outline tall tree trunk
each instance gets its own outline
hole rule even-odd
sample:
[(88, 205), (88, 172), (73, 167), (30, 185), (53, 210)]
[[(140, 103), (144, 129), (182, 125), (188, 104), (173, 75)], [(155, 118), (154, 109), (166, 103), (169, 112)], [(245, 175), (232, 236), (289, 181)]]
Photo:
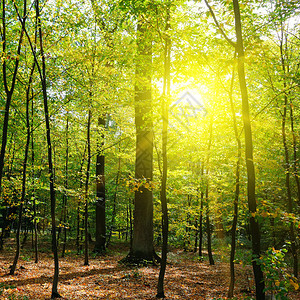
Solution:
[[(106, 239), (106, 226), (105, 183), (105, 156), (103, 151), (104, 145), (104, 131), (106, 119), (104, 114), (98, 118), (98, 127), (100, 134), (100, 140), (97, 144), (96, 183), (96, 195), (97, 199), (96, 204), (96, 241), (94, 251), (95, 252), (100, 254), (105, 252), (107, 244)], [(112, 59), (114, 51), (114, 41), (112, 37), (114, 33), (118, 27), (119, 15), (112, 23), (110, 19), (107, 23), (101, 16), (102, 7), (100, 3), (94, 0), (91, 0), (92, 7), (95, 14), (95, 20), (101, 30), (106, 44), (107, 49), (110, 53), (109, 58), (106, 62), (105, 66), (107, 70), (112, 70), (114, 67), (114, 60)]]
[(158, 282), (157, 289), (157, 298), (165, 298), (164, 289), (164, 280), (167, 262), (168, 242), (168, 227), (169, 221), (168, 217), (167, 196), (166, 190), (167, 188), (167, 173), (168, 167), (167, 152), (168, 130), (168, 117), (170, 90), (170, 68), (171, 46), (171, 42), (168, 31), (170, 27), (170, 6), (168, 5), (166, 9), (166, 25), (165, 32), (166, 36), (165, 40), (164, 63), (164, 79), (162, 101), (162, 120), (163, 124), (162, 133), (162, 160), (163, 164), (162, 168), (161, 187), (160, 195), (162, 215), (162, 236), (163, 240), (162, 247), (162, 255), (160, 265), (160, 269)]
[(233, 121), (233, 126), (235, 137), (237, 144), (237, 160), (236, 164), (235, 183), (235, 191), (233, 209), (233, 218), (231, 232), (231, 241), (230, 264), (230, 282), (228, 294), (228, 298), (232, 298), (234, 293), (235, 275), (234, 263), (236, 246), (236, 232), (238, 217), (238, 207), (240, 188), (240, 174), (241, 152), (241, 142), (239, 137), (235, 110), (232, 96), (234, 80), (234, 72), (233, 70), (230, 89), (229, 94), (230, 103)]
[(246, 157), (247, 179), (248, 182), (247, 189), (248, 206), (250, 214), (250, 228), (252, 240), (252, 264), (254, 273), (256, 290), (256, 299), (265, 300), (264, 286), (265, 288), (263, 273), (260, 266), (257, 261), (260, 256), (261, 249), (260, 248), (260, 230), (258, 222), (255, 218), (256, 210), (255, 187), (255, 173), (253, 156), (252, 132), (251, 127), (250, 116), (247, 87), (244, 66), (244, 49), (243, 45), (241, 21), (239, 4), (239, 0), (233, 0), (233, 4), (235, 17), (235, 28), (237, 41), (236, 44), (236, 51), (238, 55), (238, 74), (242, 99), (242, 112), (245, 137), (245, 153)]
[(105, 200), (105, 158), (103, 150), (104, 146), (105, 117), (103, 116), (98, 118), (98, 128), (99, 134), (97, 143), (96, 172), (96, 195), (97, 199), (96, 204), (96, 242), (94, 252), (101, 253), (105, 252), (106, 238), (106, 223)]
[(52, 239), (52, 248), (54, 259), (54, 274), (53, 278), (51, 299), (57, 298), (61, 297), (57, 290), (59, 274), (59, 264), (57, 247), (56, 232), (56, 218), (55, 214), (56, 198), (55, 194), (54, 173), (52, 153), (51, 133), (50, 126), (50, 121), (48, 105), (47, 85), (46, 72), (46, 65), (43, 44), (43, 36), (41, 24), (40, 11), (39, 4), (39, 0), (35, 0), (34, 5), (35, 3), (36, 23), (39, 40), (39, 47), (42, 63), (42, 65), (39, 64), (36, 53), (36, 50), (33, 45), (28, 32), (24, 29), (34, 57), (35, 62), (39, 72), (42, 88), (43, 99), (44, 107), (44, 111), (46, 130), (47, 147), (48, 157), (48, 165), (49, 181), (50, 189), (51, 211), (51, 217)]
[(207, 182), (205, 197), (206, 199), (206, 221), (207, 239), (207, 246), (209, 261), (210, 265), (215, 265), (212, 252), (212, 235), (211, 230), (210, 219), (209, 215), (210, 215), (208, 191), (209, 190), (209, 186)]
[(89, 109), (88, 113), (87, 134), (87, 150), (88, 154), (87, 165), (86, 175), (85, 188), (85, 215), (84, 213), (85, 219), (84, 225), (85, 231), (85, 254), (84, 265), (89, 265), (89, 253), (88, 244), (89, 240), (88, 235), (88, 202), (89, 194), (88, 196), (89, 188), (90, 167), (91, 159), (91, 144), (90, 137), (91, 117), (91, 110)]
[(32, 94), (31, 113), (31, 156), (32, 176), (32, 187), (33, 207), (33, 215), (34, 235), (34, 243), (35, 259), (35, 263), (38, 263), (38, 258), (39, 260), (38, 253), (38, 239), (37, 220), (37, 209), (35, 193), (35, 179), (34, 164), (35, 160), (34, 141), (33, 129), (34, 109), (34, 105), (33, 96)]
[(194, 248), (193, 252), (195, 253), (197, 252), (198, 242), (199, 229), (198, 226), (198, 221), (196, 218), (195, 223), (195, 237), (194, 244)]
[[(15, 203), (10, 201), (7, 197), (2, 197), (3, 201), (2, 206), (5, 207), (2, 214), (2, 229), (0, 237), (0, 250), (3, 250), (4, 243), (4, 239), (10, 237), (10, 235), (14, 218), (15, 218), (14, 213), (15, 215)], [(9, 153), (8, 157), (11, 157), (11, 161), (8, 165), (7, 171), (6, 174), (7, 180), (10, 181), (11, 179), (11, 174), (13, 170), (13, 166), (15, 158), (15, 141), (14, 143), (15, 136), (14, 131), (11, 136), (10, 142), (9, 145), (11, 145), (8, 150), (8, 154)]]
[(210, 220), (209, 195), (209, 167), (210, 153), (212, 141), (213, 122), (211, 119), (210, 123), (209, 134), (209, 139), (207, 151), (206, 168), (206, 184), (205, 195), (206, 215), (206, 220), (207, 240), (207, 245), (209, 260), (210, 265), (214, 265), (214, 261), (212, 253), (212, 247), (211, 242), (212, 244), (211, 238), (212, 234), (211, 231)]
[[(202, 259), (203, 255), (202, 253), (203, 237), (203, 219), (204, 201), (204, 193), (203, 186), (201, 186), (200, 199), (200, 204), (199, 221), (199, 251), (198, 253), (200, 258)], [(204, 162), (202, 162), (201, 173), (201, 180), (203, 184), (204, 168)]]
[[(2, 61), (3, 88), (6, 95), (6, 100), (4, 117), (2, 131), (2, 135), (0, 155), (0, 198), (2, 191), (2, 181), (5, 155), (7, 142), (9, 115), (11, 103), (12, 98), (15, 87), (17, 76), (19, 64), (19, 59), (21, 51), (21, 47), (23, 42), (24, 30), (26, 18), (26, 0), (24, 3), (24, 13), (22, 19), (20, 15), (21, 26), (22, 26), (20, 33), (17, 49), (17, 53), (14, 67), (12, 72), (13, 76), (9, 88), (9, 84), (7, 80), (7, 68), (6, 57)], [(2, 17), (1, 15), (2, 23), (1, 35), (2, 45), (2, 53), (7, 53), (6, 43), (7, 42), (6, 37), (7, 24), (6, 21), (6, 1), (2, 0)], [(0, 237), (0, 250), (4, 249), (3, 248), (4, 238), (6, 230), (3, 227)]]
[(62, 257), (64, 257), (66, 248), (67, 232), (67, 226), (68, 228), (67, 221), (67, 212), (68, 188), (68, 171), (69, 151), (69, 113), (67, 110), (66, 130), (66, 149), (65, 168), (65, 179), (64, 186), (65, 190), (63, 196), (63, 238)]
[(296, 135), (294, 127), (294, 115), (293, 110), (294, 112), (294, 106), (292, 102), (290, 104), (290, 115), (291, 129), (293, 140), (293, 160), (294, 158), (293, 171), (297, 189), (298, 202), (298, 206), (300, 206), (300, 183), (299, 176), (300, 178), (299, 171), (299, 159), (297, 158), (298, 152), (298, 148)]
[[(109, 245), (113, 230), (114, 230), (115, 226), (115, 222), (117, 211), (116, 212), (117, 198), (118, 190), (119, 180), (121, 169), (121, 155), (120, 157), (121, 151), (121, 142), (120, 140), (118, 148), (119, 152), (118, 163), (118, 168), (116, 176), (115, 184), (115, 188), (113, 200), (113, 204), (112, 215), (109, 233), (106, 244), (106, 248)], [(128, 228), (128, 208), (126, 208), (127, 218), (126, 223)], [(125, 232), (126, 238), (127, 241), (127, 227)]]
[[(9, 114), (10, 106), (16, 82), (19, 63), (19, 55), (20, 57), (22, 43), (23, 41), (26, 11), (26, 1), (24, 7), (24, 13), (23, 17), (20, 21), (22, 26), (18, 43), (17, 52), (17, 60), (16, 58), (10, 89), (7, 80), (7, 68), (6, 59), (3, 60), (2, 65), (3, 81), (4, 89), (6, 96), (5, 112), (4, 117), (2, 133), (2, 139), (0, 155), (0, 196), (1, 194), (1, 187), (3, 174), (5, 151), (6, 151), (8, 128)], [(2, 0), (2, 28), (1, 32), (2, 44), (2, 52), (6, 54), (6, 32), (7, 28), (6, 19), (6, 1)]]
[(150, 71), (152, 64), (152, 56), (151, 33), (145, 20), (139, 19), (137, 26), (137, 40), (138, 54), (136, 60), (135, 107), (136, 143), (135, 179), (140, 186), (135, 192), (134, 207), (133, 232), (132, 246), (129, 255), (123, 260), (129, 263), (146, 263), (155, 261), (155, 256), (153, 242), (153, 199), (152, 190), (139, 183), (146, 180), (148, 184), (151, 183), (153, 174), (153, 131), (152, 108), (151, 81)]
[[(195, 253), (197, 252), (198, 244), (199, 231), (198, 218), (197, 214), (195, 214), (194, 227), (195, 225), (195, 232), (194, 247), (193, 252)], [(199, 207), (199, 187), (197, 187), (196, 194), (196, 206)]]
[(129, 223), (130, 227), (130, 249), (132, 249), (133, 232), (133, 226), (132, 211), (132, 201), (133, 203), (132, 199), (129, 199), (129, 207), (128, 205), (129, 211), (129, 217), (130, 225)]
[[(286, 129), (286, 125), (287, 101), (287, 97), (285, 94), (284, 99), (284, 104), (282, 118), (282, 134), (283, 144), (285, 156), (285, 184), (287, 192), (288, 208), (289, 213), (293, 213), (293, 204), (291, 187), (290, 180), (290, 169), (289, 152), (287, 144)], [(289, 226), (291, 245), (291, 250), (293, 258), (293, 272), (295, 277), (299, 276), (298, 275), (298, 258), (296, 244), (296, 238), (295, 233), (294, 224), (292, 221)]]
[(192, 197), (189, 193), (187, 196), (187, 211), (185, 223), (185, 231), (184, 242), (183, 247), (184, 251), (189, 251), (190, 249), (190, 228), (191, 224), (190, 213), (189, 213), (191, 205), (191, 197)]
[[(30, 133), (31, 135), (30, 128), (29, 110), (30, 96), (30, 92), (32, 80), (32, 76), (34, 71), (35, 64), (34, 63), (31, 69), (30, 73), (28, 86), (26, 90), (26, 124), (27, 134), (25, 148), (22, 177), (22, 189), (20, 203), (19, 207), (18, 224), (16, 235), (16, 251), (14, 259), (12, 266), (10, 270), (10, 275), (14, 275), (19, 257), (20, 253), (20, 234), (22, 221), (23, 209), (25, 200), (26, 192), (26, 183), (27, 167), (28, 155), (30, 143)], [(26, 6), (25, 9), (24, 14), (26, 14)]]
[[(284, 152), (285, 160), (285, 182), (287, 193), (288, 209), (289, 213), (293, 213), (293, 204), (291, 187), (290, 182), (290, 173), (291, 171), (289, 155), (289, 151), (287, 143), (286, 128), (286, 121), (288, 101), (288, 97), (286, 93), (284, 95), (284, 101), (282, 117), (282, 136)], [(289, 226), (291, 245), (291, 250), (293, 258), (293, 272), (295, 277), (298, 277), (298, 258), (295, 231), (294, 224), (291, 220)], [(288, 67), (285, 60), (283, 46), (283, 28), (281, 32), (282, 34), (280, 44), (281, 64), (284, 75), (286, 75)], [(283, 78), (283, 85), (285, 91), (287, 86), (287, 85), (285, 76)]]
[[(81, 197), (79, 194), (77, 205), (77, 229), (76, 240), (77, 254), (79, 254), (81, 250), (80, 238), (81, 236), (81, 228), (80, 224), (81, 218)], [(83, 182), (83, 167), (85, 159), (86, 151), (87, 147), (87, 143), (86, 142), (85, 146), (81, 162), (80, 166), (79, 175), (79, 182), (80, 182), (79, 186), (79, 190), (81, 193)]]

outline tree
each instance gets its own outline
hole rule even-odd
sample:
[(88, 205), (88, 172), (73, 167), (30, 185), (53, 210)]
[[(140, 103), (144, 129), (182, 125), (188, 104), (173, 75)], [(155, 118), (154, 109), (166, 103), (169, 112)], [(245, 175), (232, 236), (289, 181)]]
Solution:
[[(22, 189), (20, 203), (19, 208), (18, 223), (16, 237), (16, 251), (14, 259), (13, 264), (10, 270), (10, 275), (14, 275), (19, 257), (20, 253), (20, 234), (22, 221), (23, 209), (25, 203), (26, 189), (27, 164), (29, 154), (30, 140), (31, 134), (30, 130), (31, 130), (29, 114), (30, 97), (30, 93), (33, 73), (35, 68), (35, 63), (33, 63), (29, 76), (27, 89), (26, 90), (26, 124), (27, 134), (25, 147), (24, 156), (22, 175)], [(26, 9), (25, 8), (24, 13), (26, 13)]]
[(236, 116), (233, 100), (233, 95), (232, 97), (233, 92), (234, 76), (234, 71), (233, 69), (229, 95), (230, 103), (233, 121), (233, 127), (236, 141), (237, 145), (237, 157), (235, 177), (235, 189), (233, 211), (233, 218), (231, 230), (231, 241), (230, 264), (230, 283), (228, 293), (228, 297), (231, 298), (233, 297), (234, 288), (235, 280), (235, 275), (234, 262), (236, 247), (236, 232), (238, 220), (238, 206), (240, 190), (240, 175), (241, 153), (241, 142), (240, 137), (238, 131)]
[(147, 24), (143, 19), (139, 19), (137, 26), (137, 49), (138, 55), (136, 59), (135, 108), (136, 145), (135, 179), (139, 188), (135, 191), (134, 208), (133, 235), (131, 251), (125, 260), (129, 262), (144, 263), (147, 261), (154, 262), (155, 260), (153, 241), (153, 196), (150, 186), (153, 176), (153, 131), (151, 83), (151, 77), (150, 73), (152, 61), (151, 40), (151, 32)]
[[(285, 163), (284, 169), (285, 171), (285, 183), (287, 194), (287, 198), (288, 212), (293, 213), (294, 209), (290, 179), (291, 168), (290, 165), (290, 158), (289, 151), (287, 143), (286, 124), (287, 120), (287, 113), (289, 104), (288, 101), (288, 92), (285, 92), (283, 96), (284, 100), (283, 106), (283, 110), (281, 114), (282, 118), (282, 139), (284, 151)], [(285, 91), (287, 88), (287, 81), (286, 83), (287, 75), (288, 70), (289, 72), (288, 57), (287, 53), (284, 53), (284, 42), (288, 43), (287, 42), (288, 37), (284, 36), (283, 25), (281, 22), (280, 51), (280, 55), (282, 71), (283, 75), (283, 90)], [(289, 229), (290, 233), (291, 245), (291, 250), (294, 262), (293, 267), (294, 276), (297, 278), (298, 276), (298, 256), (297, 252), (295, 232), (294, 223), (290, 221)], [(291, 115), (291, 120), (293, 120), (292, 115), (292, 107), (290, 103)], [(297, 160), (296, 158), (294, 164), (296, 165)], [(295, 145), (294, 147), (294, 152), (295, 150)], [(298, 178), (296, 173), (296, 178)], [(297, 179), (296, 182), (298, 184)], [(294, 154), (295, 159), (295, 152)], [(295, 141), (295, 139), (292, 140)]]
[[(88, 112), (87, 133), (87, 167), (86, 171), (85, 190), (85, 199), (84, 208), (85, 206), (84, 215), (84, 222), (85, 242), (85, 252), (84, 265), (89, 265), (89, 259), (88, 254), (89, 256), (88, 244), (89, 240), (88, 227), (88, 211), (89, 191), (89, 181), (90, 175), (91, 155), (91, 140), (90, 136), (91, 126), (91, 109), (89, 108)], [(92, 97), (92, 92), (90, 92), (90, 97)]]
[(61, 297), (57, 291), (59, 272), (59, 265), (57, 245), (56, 234), (56, 222), (55, 209), (56, 205), (55, 186), (54, 179), (53, 158), (51, 138), (51, 133), (49, 112), (48, 103), (47, 84), (45, 55), (44, 51), (43, 42), (42, 26), (40, 17), (40, 13), (39, 0), (36, 0), (35, 3), (36, 23), (38, 34), (38, 39), (39, 49), (41, 56), (41, 63), (39, 63), (37, 55), (36, 50), (33, 46), (30, 36), (26, 29), (25, 31), (39, 73), (42, 88), (42, 92), (44, 108), (44, 115), (45, 119), (46, 131), (48, 162), (49, 183), (50, 187), (51, 214), (52, 243), (52, 249), (54, 257), (54, 263), (55, 267), (54, 272), (52, 288), (51, 299)]
[[(26, 9), (27, 9), (26, 2), (24, 0), (23, 16), (17, 15), (20, 21), (21, 27), (19, 38), (17, 44), (17, 48), (15, 58), (9, 56), (4, 58), (2, 61), (2, 72), (3, 86), (6, 97), (5, 111), (4, 116), (2, 132), (1, 148), (0, 155), (0, 197), (1, 195), (2, 185), (2, 181), (4, 165), (5, 156), (7, 141), (8, 130), (9, 116), (11, 103), (17, 80), (17, 76), (19, 65), (24, 33), (25, 24), (27, 16)], [(2, 44), (2, 52), (4, 56), (7, 51), (7, 46), (10, 41), (8, 40), (7, 35), (8, 26), (7, 19), (7, 12), (6, 1), (4, 0), (2, 2), (2, 28), (1, 32)], [(0, 238), (0, 250), (3, 250), (4, 235), (6, 231), (3, 226)], [(17, 8), (16, 4), (15, 6), (16, 10)], [(11, 80), (9, 85), (9, 79)], [(15, 13), (18, 14), (18, 11)]]
[(67, 193), (68, 186), (68, 182), (69, 172), (68, 174), (69, 166), (69, 111), (67, 111), (66, 122), (66, 146), (65, 165), (65, 179), (64, 186), (65, 190), (63, 196), (63, 207), (62, 214), (63, 214), (62, 218), (64, 234), (63, 238), (63, 242), (62, 257), (64, 257), (66, 248), (67, 236), (67, 209), (68, 191)]
[(248, 185), (247, 186), (248, 205), (250, 214), (250, 226), (252, 241), (252, 253), (253, 251), (252, 264), (255, 278), (256, 294), (256, 298), (261, 300), (265, 299), (264, 286), (264, 280), (263, 273), (259, 264), (258, 260), (260, 256), (260, 231), (258, 222), (255, 217), (256, 211), (255, 186), (255, 173), (253, 157), (253, 149), (251, 125), (250, 118), (248, 96), (244, 64), (244, 54), (240, 9), (238, 0), (233, 0), (233, 4), (235, 17), (235, 28), (237, 41), (236, 42), (236, 50), (238, 57), (237, 61), (238, 63), (238, 73), (240, 88), (242, 99), (242, 110), (245, 139), (245, 149)]
[(98, 127), (99, 133), (97, 145), (96, 168), (96, 195), (97, 199), (96, 206), (96, 242), (94, 251), (102, 253), (105, 249), (106, 243), (106, 222), (105, 199), (105, 157), (103, 149), (104, 143), (105, 117), (101, 116), (103, 117), (98, 117)]
[(166, 8), (165, 48), (164, 51), (164, 78), (162, 100), (162, 119), (163, 123), (162, 136), (162, 159), (163, 161), (161, 181), (161, 190), (160, 195), (162, 215), (162, 234), (163, 238), (161, 262), (157, 290), (156, 298), (165, 298), (164, 289), (164, 279), (166, 268), (167, 261), (168, 243), (168, 222), (169, 224), (167, 201), (167, 171), (168, 167), (167, 156), (168, 126), (168, 113), (169, 107), (168, 102), (170, 95), (170, 69), (171, 47), (171, 43), (168, 30), (170, 29), (170, 4)]
[(210, 265), (215, 265), (212, 253), (212, 237), (210, 221), (210, 213), (209, 192), (209, 165), (211, 146), (212, 142), (213, 130), (213, 121), (211, 118), (210, 122), (209, 131), (209, 137), (207, 149), (206, 168), (206, 176), (205, 195), (206, 221), (207, 241), (207, 247)]

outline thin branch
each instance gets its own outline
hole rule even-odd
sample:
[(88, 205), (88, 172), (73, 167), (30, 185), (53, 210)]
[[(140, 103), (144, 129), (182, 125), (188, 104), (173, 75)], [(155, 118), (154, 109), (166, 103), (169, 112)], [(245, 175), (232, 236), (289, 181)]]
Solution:
[(283, 94), (284, 94), (288, 91), (291, 91), (289, 90), (296, 88), (294, 87), (299, 87), (299, 85), (294, 85), (290, 87), (283, 90), (274, 96), (260, 111), (254, 116), (252, 120), (253, 120), (260, 114), (275, 100), (280, 96)]
[(226, 40), (231, 46), (236, 47), (236, 42), (234, 42), (229, 38), (221, 27), (218, 21), (217, 20), (213, 10), (212, 11), (212, 7), (209, 4), (207, 0), (204, 0), (206, 5), (208, 8), (214, 20), (216, 26), (219, 30), (220, 32)]

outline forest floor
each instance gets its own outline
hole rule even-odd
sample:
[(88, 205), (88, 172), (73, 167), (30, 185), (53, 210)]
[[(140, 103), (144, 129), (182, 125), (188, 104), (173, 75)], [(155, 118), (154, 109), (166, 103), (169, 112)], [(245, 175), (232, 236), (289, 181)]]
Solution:
[[(95, 257), (91, 252), (89, 266), (83, 266), (83, 256), (76, 255), (75, 250), (68, 250), (64, 258), (60, 258), (60, 272), (58, 290), (63, 299), (73, 300), (80, 299), (155, 299), (159, 267), (153, 266), (133, 268), (118, 263), (128, 252), (128, 247), (123, 242), (112, 245), (106, 255)], [(206, 260), (199, 261), (196, 254), (172, 248), (168, 255), (168, 263), (165, 280), (165, 289), (166, 299), (226, 299), (229, 283), (229, 263), (218, 262), (211, 267)], [(53, 258), (50, 245), (40, 246), (39, 263), (34, 263), (32, 250), (26, 249), (22, 250), (17, 270), (14, 276), (8, 275), (10, 266), (13, 260), (14, 250), (12, 243), (10, 246), (6, 245), (6, 250), (0, 251), (0, 299), (28, 299), (33, 300), (50, 299), (51, 293), (53, 269)], [(238, 264), (236, 268), (236, 280), (235, 293), (236, 299), (251, 299), (254, 295), (254, 287), (251, 267)], [(300, 293), (291, 295), (289, 299), (300, 299)]]

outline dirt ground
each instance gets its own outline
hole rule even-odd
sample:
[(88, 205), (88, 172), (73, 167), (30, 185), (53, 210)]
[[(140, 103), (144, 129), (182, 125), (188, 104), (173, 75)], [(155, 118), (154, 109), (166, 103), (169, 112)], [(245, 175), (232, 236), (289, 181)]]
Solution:
[[(130, 268), (118, 263), (126, 254), (128, 250), (124, 244), (114, 244), (105, 256), (94, 257), (91, 252), (89, 266), (83, 266), (83, 256), (76, 255), (73, 250), (69, 250), (64, 258), (60, 258), (60, 272), (58, 290), (63, 299), (73, 300), (80, 299), (155, 299), (159, 268), (155, 266), (136, 268)], [(207, 261), (202, 262), (197, 260), (197, 255), (174, 249), (168, 255), (168, 263), (165, 280), (165, 289), (166, 299), (226, 299), (229, 282), (229, 264), (217, 262), (214, 266), (210, 266)], [(39, 257), (39, 262), (35, 264), (30, 249), (22, 250), (17, 270), (14, 276), (8, 275), (10, 266), (13, 260), (14, 248), (10, 246), (0, 253), (0, 299), (28, 299), (32, 300), (45, 299), (51, 299), (52, 276), (54, 271), (53, 257), (50, 250), (50, 246), (40, 250)], [(250, 266), (236, 265), (236, 277), (235, 296), (239, 299), (250, 299), (254, 296), (252, 272)], [(295, 293), (289, 297), (294, 300), (300, 299), (300, 294)]]

